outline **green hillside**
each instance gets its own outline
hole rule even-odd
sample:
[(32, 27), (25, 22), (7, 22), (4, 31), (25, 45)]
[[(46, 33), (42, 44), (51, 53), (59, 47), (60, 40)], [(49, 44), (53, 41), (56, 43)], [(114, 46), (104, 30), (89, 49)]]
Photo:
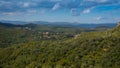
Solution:
[[(100, 32), (101, 31), (91, 32), (83, 32), (80, 34), (72, 38), (60, 40), (50, 40), (34, 41), (30, 41), (22, 43), (14, 44), (13, 45), (15, 46), (12, 46), (4, 48), (0, 48), (0, 68), (120, 68), (120, 26), (118, 26), (114, 28), (114, 29), (106, 31)], [(6, 34), (8, 34), (7, 32)]]
[(80, 28), (63, 27), (48, 26), (40, 25), (38, 25), (32, 24), (20, 26), (16, 25), (12, 25), (11, 23), (11, 25), (2, 23), (2, 25), (0, 22), (0, 47), (7, 47), (15, 44), (24, 43), (32, 41), (36, 41), (51, 40), (60, 40), (73, 37), (75, 35), (81, 32), (82, 31), (87, 31)]
[(16, 44), (22, 43), (26, 43), (32, 41), (30, 42), (34, 41), (38, 41), (51, 40), (62, 40), (71, 38), (82, 32), (98, 31), (103, 31), (107, 30), (107, 28), (105, 29), (87, 29), (79, 28), (75, 27), (77, 28), (69, 27), (55, 26), (43, 25), (31, 24), (33, 23), (29, 24), (21, 25), (17, 25), (6, 23), (0, 23), (0, 49), (1, 47), (3, 48)]

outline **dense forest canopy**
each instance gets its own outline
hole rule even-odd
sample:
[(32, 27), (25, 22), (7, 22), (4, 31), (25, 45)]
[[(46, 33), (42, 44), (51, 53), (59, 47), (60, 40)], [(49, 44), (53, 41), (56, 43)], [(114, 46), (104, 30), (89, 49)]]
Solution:
[[(24, 28), (11, 28), (7, 29), (6, 27), (0, 27), (1, 32), (0, 33), (0, 45), (2, 45), (0, 49), (0, 68), (120, 68), (120, 26), (118, 25), (117, 27), (104, 31), (95, 31), (85, 32), (75, 33), (74, 30), (68, 34), (63, 32), (59, 34), (54, 34), (57, 36), (59, 36), (59, 38), (56, 38), (55, 36), (55, 40), (51, 39), (41, 38), (39, 38), (43, 33), (38, 34), (37, 31), (38, 30), (32, 30), (28, 28), (22, 29)], [(44, 34), (48, 37), (49, 32), (45, 32)], [(71, 33), (73, 34), (69, 37), (68, 35)], [(63, 34), (62, 35), (62, 36), (59, 35)]]

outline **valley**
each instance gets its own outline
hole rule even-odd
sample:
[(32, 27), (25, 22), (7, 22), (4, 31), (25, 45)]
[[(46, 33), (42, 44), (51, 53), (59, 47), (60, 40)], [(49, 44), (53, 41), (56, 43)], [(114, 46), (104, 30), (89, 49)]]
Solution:
[(88, 29), (78, 28), (66, 27), (40, 26), (31, 24), (28, 26), (16, 26), (8, 27), (1, 25), (0, 30), (0, 67), (3, 68), (28, 68), (119, 68), (120, 62), (119, 63), (120, 59), (119, 57), (120, 51), (119, 43), (120, 39), (120, 26), (116, 26), (115, 28), (103, 29)]

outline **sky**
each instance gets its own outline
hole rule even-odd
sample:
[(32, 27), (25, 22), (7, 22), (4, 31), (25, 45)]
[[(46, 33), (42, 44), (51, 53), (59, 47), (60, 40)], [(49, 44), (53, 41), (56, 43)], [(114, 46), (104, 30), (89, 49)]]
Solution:
[(4, 20), (21, 21), (39, 21), (56, 22), (62, 22), (79, 23), (115, 23), (119, 21), (120, 21), (120, 0), (0, 0), (0, 20)]

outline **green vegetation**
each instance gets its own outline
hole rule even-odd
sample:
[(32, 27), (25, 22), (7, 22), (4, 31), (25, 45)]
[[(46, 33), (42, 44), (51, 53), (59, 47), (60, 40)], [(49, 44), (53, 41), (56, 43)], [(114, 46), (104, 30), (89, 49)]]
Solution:
[(15, 44), (24, 43), (35, 41), (51, 40), (63, 40), (71, 38), (82, 32), (97, 31), (103, 31), (107, 29), (84, 29), (80, 28), (66, 27), (49, 26), (45, 25), (28, 24), (24, 25), (16, 25), (10, 24), (0, 23), (0, 47), (2, 47), (2, 48), (10, 46)]
[[(75, 32), (79, 29), (74, 28), (76, 29), (71, 30), (72, 28), (64, 28), (47, 26), (43, 27), (45, 26), (40, 26), (39, 25), (39, 29), (37, 25), (35, 29), (34, 27), (29, 25), (21, 27), (15, 27), (11, 26), (13, 27), (10, 27), (6, 26), (8, 27), (2, 26), (0, 24), (0, 47), (7, 47), (11, 45), (22, 43), (26, 43), (32, 41), (36, 41), (51, 40), (60, 40), (73, 37), (74, 35), (81, 32), (80, 28), (78, 32)], [(53, 29), (57, 29), (59, 31), (54, 31)], [(71, 31), (71, 32), (70, 34), (70, 29)], [(41, 30), (40, 28), (41, 27)]]
[[(4, 38), (2, 37), (3, 35), (8, 36), (10, 37), (10, 40), (13, 37), (14, 41), (13, 42), (19, 41), (16, 44), (10, 43), (14, 46), (10, 46), (5, 48), (0, 48), (0, 68), (120, 68), (120, 30), (120, 26), (119, 26), (115, 28), (107, 31), (103, 31), (87, 32), (82, 32), (81, 34), (77, 35), (73, 34), (76, 36), (68, 38), (63, 38), (61, 37), (63, 36), (67, 36), (64, 34), (60, 37), (61, 39), (39, 39), (35, 38), (35, 40), (33, 40), (33, 37), (37, 37), (38, 37), (39, 34), (35, 34), (33, 30), (20, 29), (16, 29), (16, 31), (11, 29), (10, 28), (9, 31), (6, 31), (4, 29), (0, 29), (1, 30), (3, 30), (3, 32), (0, 32), (0, 35), (2, 38), (0, 41), (1, 42)], [(21, 37), (23, 33), (25, 37)], [(15, 33), (15, 36), (12, 35)], [(13, 33), (11, 34), (11, 33), (13, 30)], [(33, 31), (33, 33), (30, 32)], [(7, 38), (8, 40), (8, 37), (6, 37)], [(31, 38), (32, 40), (29, 39)], [(46, 34), (48, 34), (47, 32)], [(6, 34), (8, 35), (4, 35)], [(57, 36), (59, 36), (58, 34)], [(26, 41), (27, 39), (27, 43)], [(24, 40), (24, 44), (23, 42)], [(5, 43), (4, 45), (6, 45)], [(36, 30), (35, 31), (36, 33)], [(23, 32), (20, 32), (21, 31)], [(31, 36), (32, 35), (34, 36)], [(20, 40), (17, 40), (18, 39)], [(10, 33), (9, 32), (10, 31)]]

